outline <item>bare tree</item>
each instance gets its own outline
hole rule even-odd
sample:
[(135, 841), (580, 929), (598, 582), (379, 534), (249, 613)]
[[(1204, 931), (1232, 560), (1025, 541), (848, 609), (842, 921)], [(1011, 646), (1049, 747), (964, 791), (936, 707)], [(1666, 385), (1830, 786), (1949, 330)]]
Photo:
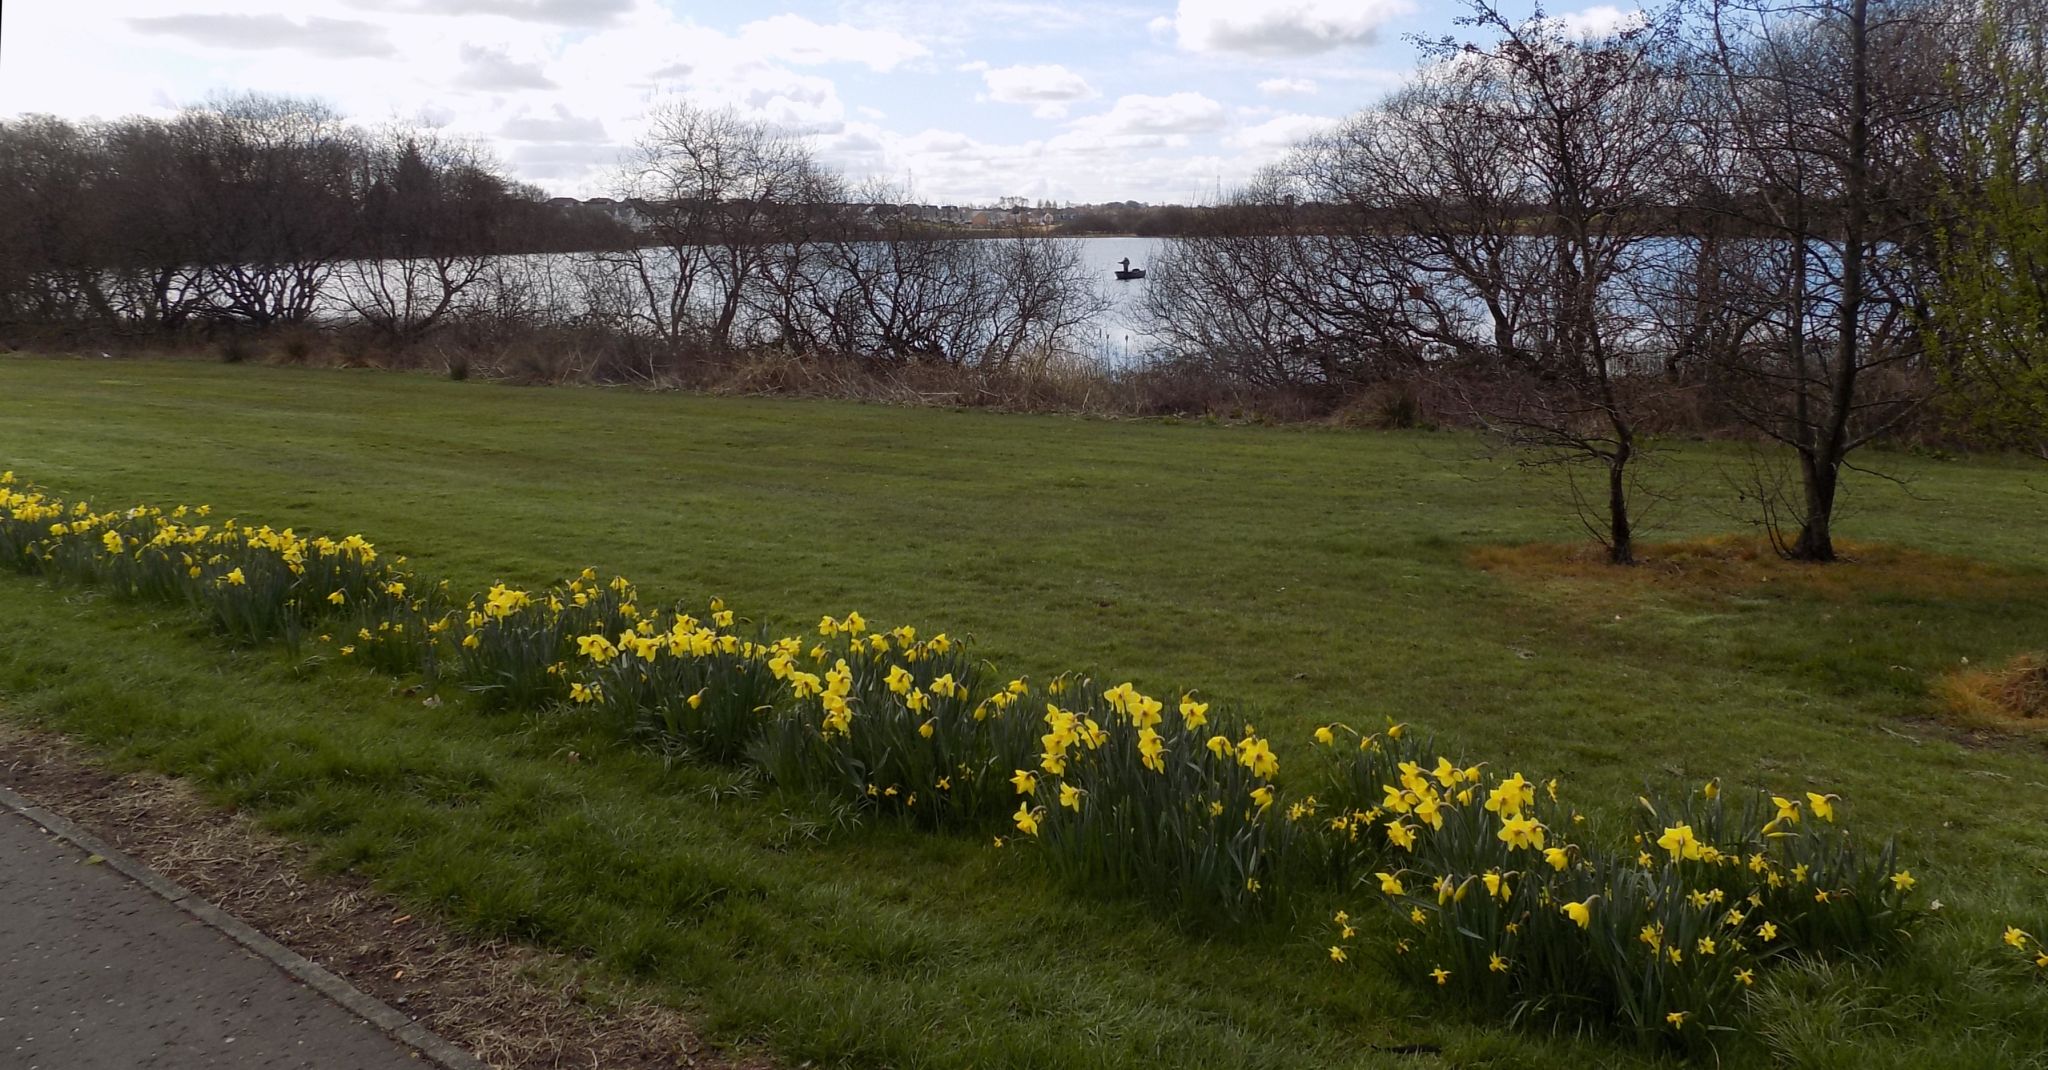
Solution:
[(203, 243), (208, 316), (260, 325), (303, 322), (315, 313), (337, 261), (345, 255), (352, 237), (353, 193), (351, 182), (360, 148), (357, 132), (326, 104), (310, 99), (252, 94), (218, 99), (180, 118), (178, 129), (193, 223)]
[(1712, 0), (1696, 72), (1712, 90), (1714, 106), (1699, 113), (1712, 129), (1704, 138), (1728, 149), (1711, 157), (1720, 205), (1749, 239), (1720, 246), (1716, 297), (1734, 310), (1742, 328), (1723, 356), (1738, 388), (1727, 399), (1746, 423), (1792, 449), (1799, 466), (1799, 498), (1788, 504), (1797, 534), (1770, 531), (1788, 557), (1813, 561), (1834, 561), (1833, 523), (1842, 474), (1853, 451), (1896, 429), (1928, 400), (1932, 384), (1924, 365), (1925, 298), (1926, 186), (1914, 172), (1914, 143), (1929, 113), (1945, 105), (1940, 76), (1943, 12), (1929, 0)]
[(96, 189), (104, 183), (107, 167), (95, 133), (50, 116), (30, 116), (0, 124), (0, 196), (8, 206), (0, 218), (0, 306), (9, 319), (50, 322), (104, 319), (112, 314), (103, 269), (111, 237), (109, 221), (95, 202)]
[(1403, 296), (1414, 285), (1399, 257), (1388, 256), (1380, 208), (1356, 181), (1339, 134), (1298, 152), (1291, 169), (1270, 171), (1207, 218), (1198, 233), (1168, 239), (1153, 260), (1145, 301), (1148, 329), (1162, 355), (1224, 377), (1260, 386), (1305, 388), (1335, 393), (1421, 370), (1428, 346), (1404, 315)]
[(479, 146), (424, 130), (395, 127), (368, 141), (360, 161), (361, 237), (351, 258), (336, 269), (340, 300), (366, 323), (394, 339), (416, 339), (463, 312), (492, 276), (492, 253), (506, 192), (496, 165)]
[(677, 100), (658, 105), (648, 116), (648, 129), (621, 168), (617, 189), (626, 206), (643, 217), (653, 245), (593, 258), (628, 277), (639, 301), (634, 315), (652, 332), (675, 347), (692, 343), (715, 349), (730, 349), (738, 342), (749, 291), (768, 270), (779, 246), (788, 240), (792, 209), (817, 200), (824, 187), (808, 146), (799, 137), (767, 123)]
[(1668, 59), (1673, 36), (1670, 18), (1647, 19), (1588, 38), (1540, 12), (1517, 22), (1482, 0), (1475, 0), (1465, 22), (1491, 39), (1483, 43), (1431, 42), (1427, 64), (1409, 86), (1330, 136), (1309, 144), (1293, 165), (1309, 189), (1350, 206), (1356, 221), (1346, 258), (1357, 265), (1347, 275), (1378, 336), (1436, 366), (1457, 365), (1470, 413), (1535, 465), (1591, 466), (1600, 474), (1600, 493), (1577, 501), (1615, 564), (1633, 561), (1634, 527), (1630, 496), (1643, 447), (1639, 408), (1658, 368), (1658, 354), (1640, 328), (1643, 308), (1632, 282), (1667, 236), (1664, 208), (1676, 150), (1670, 133), (1684, 105), (1684, 88)]

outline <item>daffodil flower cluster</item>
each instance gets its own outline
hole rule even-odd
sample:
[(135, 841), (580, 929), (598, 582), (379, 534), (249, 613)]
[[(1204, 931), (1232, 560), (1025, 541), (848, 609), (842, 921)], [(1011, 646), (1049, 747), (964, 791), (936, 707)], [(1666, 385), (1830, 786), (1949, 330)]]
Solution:
[(247, 643), (280, 640), (297, 645), (321, 622), (337, 618), (359, 620), (373, 629), (383, 623), (385, 631), (420, 608), (400, 561), (386, 561), (362, 538), (303, 537), (290, 528), (248, 527), (233, 519), (214, 521), (209, 506), (94, 511), (86, 502), (65, 502), (32, 488), (16, 488), (11, 478), (0, 486), (0, 563), (58, 578), (102, 584), (126, 596), (193, 604), (232, 640)]
[[(1835, 823), (1839, 799), (1816, 792), (1795, 800), (1761, 793), (1734, 806), (1715, 783), (1672, 803), (1640, 799), (1640, 828), (1621, 844), (1594, 839), (1582, 814), (1562, 800), (1556, 780), (1538, 784), (1516, 771), (1502, 777), (1440, 757), (1430, 763), (1399, 737), (1364, 736), (1351, 748), (1349, 729), (1332, 725), (1317, 736), (1330, 753), (1340, 795), (1362, 796), (1375, 779), (1376, 804), (1354, 818), (1377, 831), (1380, 864), (1361, 880), (1399, 917), (1394, 969), (1429, 990), (1516, 1020), (1546, 1017), (1613, 1025), (1677, 1046), (1707, 1045), (1715, 1030), (1740, 1026), (1747, 989), (1774, 959), (1794, 951), (1815, 955), (1880, 952), (1895, 943), (1923, 913), (1912, 900), (1917, 878), (1897, 864), (1892, 844), (1867, 854)], [(1343, 913), (1331, 958), (1348, 962), (1356, 928)]]

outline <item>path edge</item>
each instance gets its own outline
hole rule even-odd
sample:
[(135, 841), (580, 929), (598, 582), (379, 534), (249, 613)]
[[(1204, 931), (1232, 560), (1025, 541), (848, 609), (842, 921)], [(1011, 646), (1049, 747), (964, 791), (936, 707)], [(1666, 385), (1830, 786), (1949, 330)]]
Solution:
[(0, 783), (0, 805), (38, 825), (51, 834), (88, 853), (162, 899), (229, 938), (299, 982), (315, 990), (447, 1070), (491, 1070), (482, 1060), (429, 1030), (395, 1008), (355, 987), (348, 981), (266, 935), (216, 905), (200, 897), (116, 849), (64, 817), (39, 805)]

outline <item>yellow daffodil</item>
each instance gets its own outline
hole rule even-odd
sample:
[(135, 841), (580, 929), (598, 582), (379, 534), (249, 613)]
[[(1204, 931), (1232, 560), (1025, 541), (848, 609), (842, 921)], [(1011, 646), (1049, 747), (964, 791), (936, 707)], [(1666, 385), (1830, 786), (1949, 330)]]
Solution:
[(1503, 821), (1502, 827), (1497, 833), (1497, 838), (1515, 849), (1543, 850), (1546, 828), (1533, 818), (1511, 817)]
[(891, 668), (885, 679), (886, 686), (893, 692), (900, 695), (908, 694), (912, 688), (914, 680), (913, 676), (899, 664)]
[(1837, 797), (1833, 795), (1824, 795), (1807, 791), (1806, 798), (1809, 804), (1809, 808), (1815, 817), (1832, 823), (1834, 819), (1833, 803)]
[(1583, 901), (1563, 904), (1560, 909), (1563, 914), (1582, 929), (1586, 929), (1590, 926), (1592, 898)]
[(1142, 764), (1154, 772), (1165, 773), (1164, 738), (1149, 725), (1139, 729), (1138, 746)]
[(1440, 987), (1446, 985), (1451, 973), (1439, 966), (1430, 971), (1430, 975)]
[(1688, 1016), (1689, 1012), (1683, 1011), (1673, 1011), (1666, 1015), (1666, 1021), (1674, 1028), (1682, 1028)]
[(1237, 744), (1237, 761), (1256, 776), (1269, 779), (1278, 774), (1279, 763), (1266, 740), (1255, 737), (1248, 737)]
[(1508, 971), (1509, 965), (1507, 960), (1497, 953), (1492, 953), (1489, 958), (1488, 968), (1491, 972), (1504, 973)]
[(1765, 921), (1758, 928), (1758, 934), (1760, 938), (1767, 942), (1775, 939), (1778, 932), (1778, 929), (1773, 922)]
[(2003, 934), (2003, 942), (2017, 949), (2024, 949), (2031, 938), (2030, 934), (2016, 927), (2008, 927)]
[(1342, 947), (1333, 945), (1329, 949), (1329, 956), (1332, 962), (1341, 964), (1347, 961), (1347, 955)]
[(1656, 845), (1670, 853), (1672, 860), (1699, 860), (1702, 856), (1702, 848), (1689, 824), (1680, 824), (1666, 828)]
[(1520, 772), (1515, 772), (1490, 792), (1484, 809), (1498, 814), (1504, 819), (1517, 817), (1527, 808), (1533, 806), (1535, 797), (1534, 786), (1524, 778)]
[(1405, 890), (1403, 884), (1397, 875), (1385, 872), (1377, 872), (1373, 875), (1380, 881), (1380, 889), (1384, 894), (1395, 896), (1404, 894)]
[(1016, 770), (1010, 781), (1019, 795), (1034, 795), (1038, 783), (1036, 775), (1028, 770)]
[(1917, 882), (1908, 870), (1903, 870), (1891, 875), (1890, 879), (1896, 890), (1903, 892), (1911, 890)]
[(1017, 829), (1024, 834), (1034, 836), (1038, 835), (1039, 825), (1038, 817), (1027, 802), (1022, 802), (1013, 817)]

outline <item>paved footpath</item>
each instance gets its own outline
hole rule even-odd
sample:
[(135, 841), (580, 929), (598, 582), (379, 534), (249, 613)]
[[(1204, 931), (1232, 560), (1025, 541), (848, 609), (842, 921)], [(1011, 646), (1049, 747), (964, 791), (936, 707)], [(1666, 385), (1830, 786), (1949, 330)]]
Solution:
[(433, 1064), (216, 930), (10, 809), (0, 808), (0, 1068), (7, 1070), (102, 1070), (216, 1068), (296, 1070), (420, 1070)]

